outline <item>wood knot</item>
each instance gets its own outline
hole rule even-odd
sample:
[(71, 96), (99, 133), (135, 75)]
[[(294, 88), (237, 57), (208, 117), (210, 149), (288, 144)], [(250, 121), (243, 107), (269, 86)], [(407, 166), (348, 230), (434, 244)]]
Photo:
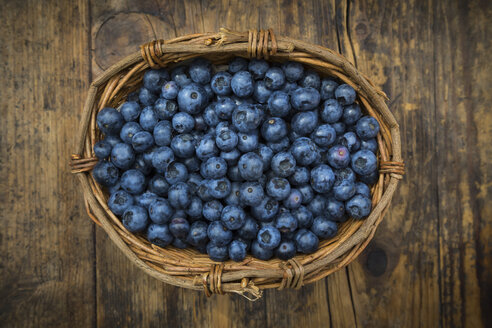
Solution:
[(141, 55), (145, 62), (153, 69), (158, 69), (165, 66), (165, 63), (160, 59), (164, 54), (162, 50), (162, 47), (166, 41), (162, 40), (155, 40), (150, 42), (149, 42), (140, 46)]
[[(277, 51), (278, 47), (277, 40), (272, 28), (266, 30), (260, 30), (259, 33), (256, 29), (248, 30), (248, 43), (247, 52), (249, 57), (252, 58), (256, 57), (258, 59), (264, 58), (268, 60), (270, 55), (275, 55)], [(270, 42), (270, 47), (268, 46)], [(270, 48), (270, 51), (267, 50)]]
[(387, 161), (383, 161), (380, 163), (380, 167), (379, 172), (382, 173), (386, 173), (395, 178), (401, 180), (403, 176), (405, 173), (405, 164), (402, 162)]
[(282, 269), (284, 269), (284, 274), (278, 290), (281, 290), (285, 288), (289, 288), (298, 289), (303, 286), (304, 272), (304, 267), (295, 259), (291, 259), (281, 264)]
[(210, 272), (207, 272), (202, 275), (202, 282), (204, 289), (205, 294), (209, 297), (213, 294), (219, 294), (223, 295), (224, 293), (222, 289), (222, 275), (224, 264), (217, 264), (211, 266)]
[(71, 168), (71, 173), (75, 174), (92, 170), (94, 166), (98, 163), (98, 159), (96, 157), (86, 158), (81, 158), (79, 155), (75, 154), (71, 154), (71, 159), (69, 164)]

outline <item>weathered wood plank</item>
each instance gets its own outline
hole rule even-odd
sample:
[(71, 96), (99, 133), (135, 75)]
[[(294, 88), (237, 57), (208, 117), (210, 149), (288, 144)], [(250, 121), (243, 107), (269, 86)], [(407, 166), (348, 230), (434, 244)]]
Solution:
[(340, 10), (340, 22), (346, 22), (339, 30), (343, 36), (342, 49), (349, 58), (353, 57), (355, 65), (386, 92), (390, 99), (390, 107), (401, 127), (403, 157), (406, 163), (407, 173), (394, 196), (391, 207), (368, 248), (348, 269), (358, 326), (436, 327), (440, 324), (438, 240), (438, 196), (435, 182), (437, 167), (432, 159), (435, 158), (436, 135), (433, 128), (436, 124), (433, 88), (433, 46), (432, 23), (434, 15), (431, 4), (423, 2), (408, 2), (388, 3), (384, 1), (349, 1), (344, 10)]
[(77, 181), (68, 170), (68, 159), (73, 146), (72, 139), (89, 81), (88, 2), (83, 0), (71, 2), (47, 1), (2, 1), (0, 13), (0, 86), (0, 114), (2, 118), (0, 133), (0, 208), (2, 227), (0, 235), (0, 322), (7, 327), (65, 327), (70, 325), (89, 326), (95, 323), (95, 306), (93, 261), (94, 257), (93, 226), (87, 221), (81, 195), (76, 187)]

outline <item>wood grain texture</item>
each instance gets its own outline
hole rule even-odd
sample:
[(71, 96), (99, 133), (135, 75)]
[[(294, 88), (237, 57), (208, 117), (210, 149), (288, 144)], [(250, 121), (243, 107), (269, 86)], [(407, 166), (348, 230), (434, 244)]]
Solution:
[[(0, 326), (23, 326), (213, 327), (287, 327), (291, 326), (328, 327), (482, 327), (492, 323), (492, 247), (489, 240), (492, 233), (492, 127), (491, 97), (492, 74), (490, 61), (492, 4), (481, 0), (444, 2), (435, 0), (419, 1), (348, 0), (300, 1), (231, 1), (81, 0), (77, 2), (3, 2), (0, 14), (1, 101), (0, 157), (0, 211), (4, 229), (0, 230), (0, 297)], [(390, 97), (390, 107), (401, 127), (403, 156), (407, 165), (407, 174), (395, 194), (392, 205), (370, 245), (349, 267), (301, 290), (267, 291), (262, 299), (253, 303), (234, 295), (206, 298), (204, 294), (163, 284), (147, 276), (130, 263), (99, 228), (95, 228), (85, 214), (75, 179), (67, 171), (67, 159), (72, 146), (70, 142), (90, 80), (113, 63), (137, 49), (140, 44), (155, 38), (168, 38), (193, 32), (216, 31), (221, 25), (240, 30), (271, 27), (278, 33), (320, 44), (342, 53), (381, 87)]]

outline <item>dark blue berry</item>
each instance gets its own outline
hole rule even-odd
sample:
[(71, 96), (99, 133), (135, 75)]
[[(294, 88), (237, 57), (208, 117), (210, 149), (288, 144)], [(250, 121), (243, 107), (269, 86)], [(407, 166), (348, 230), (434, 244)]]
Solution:
[(122, 127), (124, 123), (124, 119), (120, 112), (113, 108), (109, 107), (104, 107), (97, 115), (96, 121), (99, 128), (104, 134), (109, 135), (117, 135)]
[(187, 181), (188, 177), (188, 171), (185, 165), (181, 163), (177, 162), (172, 162), (166, 167), (164, 175), (168, 183), (171, 185), (175, 184), (179, 182), (183, 182)]
[(318, 116), (316, 112), (312, 111), (307, 111), (305, 112), (300, 112), (294, 115), (291, 121), (291, 127), (293, 131), (299, 135), (307, 135), (314, 131), (318, 124)]
[(232, 115), (234, 111), (237, 107), (236, 103), (229, 97), (220, 97), (222, 98), (218, 99), (214, 106), (215, 112), (218, 117), (219, 118), (223, 120), (230, 120)]
[(140, 131), (135, 134), (132, 139), (132, 145), (134, 150), (139, 153), (143, 152), (151, 148), (154, 144), (154, 139), (151, 133), (150, 133), (146, 131)]
[(131, 167), (135, 159), (135, 154), (133, 148), (129, 145), (125, 143), (119, 143), (114, 146), (111, 152), (111, 160), (114, 165), (119, 168), (124, 170)]
[(245, 132), (238, 132), (238, 144), (237, 146), (238, 150), (244, 153), (253, 151), (257, 149), (259, 144), (259, 140), (258, 131), (254, 130), (255, 131)]
[(261, 121), (261, 116), (258, 108), (249, 104), (242, 104), (237, 107), (234, 111), (232, 115), (232, 123), (237, 130), (241, 132), (248, 132), (256, 129), (260, 125)]
[(309, 87), (305, 88), (299, 88), (291, 93), (291, 103), (294, 108), (298, 110), (303, 111), (312, 110), (318, 106), (320, 102), (320, 93), (316, 89)]
[(322, 101), (330, 98), (334, 98), (335, 96), (334, 92), (338, 86), (337, 82), (329, 78), (324, 78), (321, 82), (320, 93)]
[(302, 229), (304, 230), (299, 230), (299, 232), (297, 233), (295, 238), (297, 251), (307, 254), (313, 253), (318, 249), (319, 241), (318, 237), (312, 232), (308, 230)]
[(254, 84), (253, 96), (256, 101), (260, 103), (265, 103), (268, 101), (272, 94), (272, 90), (268, 89), (265, 82), (263, 81), (259, 81)]
[(278, 117), (284, 117), (288, 115), (291, 109), (290, 100), (289, 96), (286, 92), (280, 91), (274, 91), (268, 99), (268, 109), (271, 116)]
[(211, 79), (212, 73), (211, 63), (207, 60), (203, 58), (197, 58), (190, 64), (189, 69), (189, 74), (191, 78), (194, 82), (204, 84), (208, 83)]
[(337, 136), (342, 134), (345, 133), (346, 129), (346, 127), (344, 123), (342, 122), (334, 122), (336, 123), (332, 123), (331, 125), (334, 129), (336, 132)]
[(113, 186), (118, 182), (119, 172), (118, 168), (114, 166), (111, 162), (103, 161), (99, 161), (93, 169), (92, 174), (94, 178), (100, 185), (108, 187)]
[(362, 219), (366, 217), (370, 214), (371, 208), (371, 201), (369, 198), (359, 194), (357, 194), (348, 201), (346, 202), (345, 207), (347, 214), (351, 217), (355, 219)]
[(161, 97), (165, 99), (171, 100), (176, 99), (177, 96), (179, 91), (179, 87), (177, 83), (174, 81), (168, 81), (162, 86), (161, 91)]
[(302, 64), (297, 62), (290, 61), (285, 63), (282, 66), (283, 72), (284, 70), (285, 77), (287, 81), (293, 82), (297, 81), (302, 78), (304, 72), (304, 68)]
[(197, 147), (196, 148), (196, 155), (200, 160), (204, 161), (211, 157), (212, 157), (216, 156), (219, 152), (217, 146), (216, 148), (215, 139), (212, 135), (206, 135), (199, 143)]
[(202, 176), (209, 179), (217, 179), (225, 176), (227, 172), (227, 164), (224, 159), (223, 159), (219, 157), (211, 157), (202, 163), (200, 171)]
[(232, 151), (226, 152), (223, 151), (220, 153), (220, 157), (224, 159), (226, 162), (228, 166), (232, 166), (236, 165), (238, 161), (241, 154), (237, 149), (233, 149)]
[(146, 175), (152, 174), (151, 173), (153, 169), (152, 164), (146, 161), (145, 160), (144, 154), (140, 153), (136, 155), (135, 160), (131, 168), (136, 169), (140, 171), (145, 175), (148, 176)]
[(209, 238), (211, 242), (218, 246), (225, 246), (229, 244), (232, 239), (233, 235), (231, 230), (227, 229), (227, 227), (220, 221), (214, 221), (209, 224), (207, 231), (208, 237)]
[(296, 167), (293, 174), (288, 178), (291, 185), (298, 186), (303, 185), (307, 183), (309, 183), (310, 176), (310, 172), (308, 168), (301, 166), (296, 166)]
[(203, 206), (202, 213), (204, 218), (210, 221), (215, 221), (220, 219), (223, 208), (223, 206), (221, 202), (217, 200), (213, 200), (206, 202)]
[(356, 134), (353, 132), (347, 132), (341, 136), (337, 139), (337, 143), (346, 147), (349, 151), (350, 152), (354, 152), (360, 149), (360, 141)]
[(289, 152), (279, 152), (273, 156), (271, 163), (271, 168), (274, 173), (281, 177), (287, 177), (294, 173), (296, 165), (296, 160), (293, 155)]
[(290, 240), (283, 240), (275, 250), (275, 255), (280, 259), (285, 261), (290, 259), (294, 257), (296, 253), (296, 247), (294, 242)]
[(144, 106), (151, 106), (157, 100), (157, 96), (151, 91), (145, 88), (141, 88), (139, 92), (139, 99), (140, 103)]
[(236, 262), (240, 262), (243, 261), (246, 256), (247, 252), (247, 245), (244, 241), (236, 239), (231, 242), (228, 248), (228, 252), (229, 256), (230, 259)]
[(277, 142), (272, 142), (268, 141), (266, 144), (274, 153), (278, 153), (284, 151), (288, 149), (290, 145), (289, 139), (285, 138)]
[(347, 125), (351, 125), (356, 123), (362, 115), (360, 107), (358, 104), (353, 104), (344, 107), (344, 110), (342, 118), (343, 122)]
[(231, 184), (229, 180), (227, 178), (223, 177), (224, 178), (215, 179), (211, 179), (210, 182), (209, 189), (209, 193), (213, 198), (218, 199), (222, 199), (226, 197), (229, 195), (231, 188)]
[(121, 106), (120, 111), (121, 115), (123, 116), (124, 120), (128, 122), (137, 120), (141, 112), (141, 109), (139, 105), (136, 101), (128, 101), (130, 102), (126, 102)]
[(363, 116), (365, 117), (360, 118), (356, 124), (356, 132), (359, 137), (363, 140), (368, 140), (376, 137), (380, 129), (378, 121), (373, 117), (367, 116)]
[(153, 108), (154, 107), (148, 106), (143, 109), (140, 115), (139, 120), (140, 125), (144, 130), (152, 132), (157, 123), (158, 123), (159, 119), (156, 113)]
[(344, 220), (345, 212), (345, 207), (343, 202), (339, 201), (332, 197), (326, 199), (326, 212), (328, 213), (328, 217), (332, 220), (340, 222)]
[(291, 211), (284, 211), (280, 213), (279, 214), (275, 220), (275, 226), (282, 234), (286, 234), (294, 232), (297, 228), (298, 227), (298, 223), (296, 219), (290, 212)]
[(259, 226), (256, 220), (248, 216), (247, 216), (243, 225), (237, 232), (238, 236), (245, 240), (250, 240), (255, 239), (259, 230)]
[(245, 221), (246, 217), (245, 213), (242, 208), (232, 205), (228, 205), (223, 208), (221, 216), (221, 221), (224, 225), (226, 227), (230, 230), (236, 230), (242, 227)]
[(188, 243), (185, 240), (177, 238), (174, 238), (173, 243), (172, 241), (172, 246), (177, 248), (180, 249), (185, 249), (189, 247)]
[(172, 208), (167, 200), (161, 198), (157, 198), (148, 206), (150, 219), (157, 224), (162, 224), (166, 223), (170, 220), (174, 213), (174, 209)]
[(190, 204), (191, 200), (191, 193), (188, 185), (184, 182), (180, 182), (171, 186), (168, 191), (168, 200), (171, 205), (172, 206), (177, 209), (184, 209)]
[(335, 97), (339, 102), (342, 105), (349, 105), (355, 102), (356, 94), (355, 90), (349, 85), (347, 84), (343, 84), (339, 86), (338, 86), (335, 91)]
[(163, 99), (165, 98), (159, 98), (156, 102), (154, 106), (154, 109), (159, 119), (164, 120), (170, 120), (177, 113), (179, 108), (178, 107), (177, 103), (173, 100)]
[(311, 138), (318, 146), (323, 147), (327, 147), (331, 145), (335, 141), (336, 137), (336, 132), (330, 124), (324, 124), (318, 126), (311, 135)]
[(256, 80), (264, 78), (265, 74), (269, 68), (269, 64), (265, 61), (263, 60), (253, 59), (249, 61), (248, 69)]
[(319, 194), (315, 195), (311, 202), (307, 205), (308, 210), (311, 211), (314, 216), (318, 216), (323, 215), (326, 210), (327, 203), (327, 199), (323, 196)]
[(329, 163), (332, 168), (339, 169), (344, 168), (348, 166), (350, 162), (350, 155), (349, 151), (345, 146), (337, 145), (338, 146), (331, 147), (328, 151), (327, 155), (326, 155), (328, 163)]
[(189, 222), (184, 218), (180, 217), (174, 217), (169, 224), (169, 229), (172, 234), (175, 238), (181, 239), (185, 239), (187, 236), (189, 232), (190, 228)]
[(264, 79), (265, 82), (265, 86), (269, 89), (273, 90), (277, 90), (281, 88), (285, 82), (285, 77), (284, 73), (281, 68), (277, 67), (271, 67), (266, 71)]
[(355, 186), (356, 190), (356, 194), (359, 194), (368, 198), (372, 197), (371, 196), (371, 192), (370, 189), (367, 185), (367, 184), (360, 182), (356, 182)]
[[(203, 113), (203, 118), (205, 123), (210, 127), (215, 127), (220, 121), (218, 114), (217, 114), (215, 109), (216, 107), (216, 103), (212, 103), (206, 107)], [(232, 115), (232, 110), (231, 113)]]
[(264, 197), (260, 204), (251, 208), (251, 213), (258, 221), (265, 222), (271, 221), (277, 214), (279, 210), (279, 204), (276, 200), (269, 197)]
[(186, 181), (190, 189), (191, 194), (195, 194), (199, 186), (203, 179), (201, 175), (196, 173), (193, 173), (189, 174), (187, 181)]
[(228, 247), (227, 245), (221, 246), (217, 245), (215, 242), (211, 241), (207, 244), (206, 250), (211, 260), (215, 261), (220, 262), (226, 261), (228, 258)]
[(230, 73), (235, 73), (242, 70), (246, 70), (248, 67), (248, 61), (244, 58), (240, 57), (236, 57), (230, 61), (229, 64), (228, 69)]
[(94, 151), (95, 156), (99, 159), (105, 159), (110, 156), (112, 148), (111, 144), (105, 140), (101, 140), (95, 144), (93, 149)]
[(254, 240), (251, 245), (251, 252), (254, 257), (265, 261), (270, 259), (273, 255), (273, 250), (271, 249), (266, 249), (260, 246), (260, 244), (255, 240)]
[(146, 185), (146, 182), (144, 174), (138, 170), (131, 169), (124, 172), (121, 177), (121, 187), (126, 191), (134, 195), (142, 193), (145, 189)]
[(307, 70), (304, 75), (299, 82), (299, 83), (302, 87), (306, 88), (311, 87), (309, 88), (319, 89), (321, 84), (320, 78), (318, 73), (312, 70)]
[(242, 178), (249, 181), (255, 181), (259, 179), (263, 173), (263, 162), (260, 156), (253, 152), (249, 152), (241, 156), (238, 162), (238, 166), (239, 172)]
[(254, 83), (253, 78), (249, 72), (245, 71), (240, 71), (235, 73), (231, 81), (231, 87), (234, 94), (239, 97), (242, 98), (248, 97), (252, 95), (254, 90)]
[(309, 204), (312, 200), (314, 197), (314, 192), (312, 188), (309, 184), (306, 184), (302, 185), (297, 187), (297, 188), (300, 192), (302, 196), (302, 204)]
[(371, 185), (377, 182), (379, 178), (379, 175), (377, 170), (376, 170), (371, 173), (367, 175), (363, 175), (359, 176), (359, 180), (364, 183)]
[(271, 117), (264, 122), (261, 129), (261, 133), (264, 139), (273, 142), (277, 142), (286, 137), (288, 132), (287, 130), (287, 126), (284, 120), (278, 117)]
[(374, 137), (373, 139), (365, 140), (361, 140), (361, 143), (360, 150), (368, 150), (376, 154), (378, 147), (377, 141)]
[(342, 116), (344, 112), (343, 108), (337, 100), (333, 99), (328, 99), (324, 101), (320, 115), (322, 120), (327, 123), (336, 123)]
[(335, 180), (334, 174), (331, 168), (327, 165), (321, 164), (311, 170), (310, 177), (310, 182), (313, 189), (319, 193), (325, 193), (331, 190)]
[(325, 217), (321, 216), (315, 218), (311, 227), (311, 231), (318, 237), (324, 239), (328, 239), (334, 237), (338, 231), (338, 229), (337, 224), (333, 221), (329, 220)]
[(231, 84), (232, 76), (229, 72), (221, 71), (223, 72), (219, 72), (213, 76), (211, 83), (211, 87), (214, 93), (221, 96), (225, 96), (230, 94), (232, 89), (231, 88)]
[(147, 229), (147, 238), (151, 243), (161, 247), (165, 247), (173, 242), (173, 237), (169, 230), (168, 225), (164, 225), (150, 224)]
[(237, 134), (233, 131), (229, 129), (225, 130), (223, 130), (219, 133), (217, 135), (215, 140), (218, 148), (223, 151), (231, 151), (236, 147), (238, 142), (238, 138)]
[(191, 224), (190, 229), (188, 235), (186, 239), (188, 243), (194, 246), (205, 245), (208, 243), (208, 238), (207, 231), (208, 225), (206, 222), (202, 221), (196, 221)]
[(334, 185), (333, 190), (334, 197), (338, 200), (343, 201), (347, 200), (352, 197), (355, 193), (356, 191), (355, 187), (355, 183), (349, 180), (339, 180), (341, 181), (336, 181)]
[(192, 131), (195, 126), (195, 121), (193, 117), (189, 114), (184, 112), (179, 112), (174, 115), (172, 119), (172, 123), (173, 129), (179, 133), (187, 133)]
[(281, 239), (281, 235), (279, 230), (276, 227), (272, 226), (265, 226), (260, 229), (257, 236), (257, 241), (259, 245), (260, 246), (265, 249), (272, 250), (276, 248), (280, 243)]
[(178, 66), (172, 70), (171, 75), (171, 79), (177, 83), (180, 87), (183, 87), (191, 83), (192, 81), (189, 77), (187, 73), (187, 67), (185, 66)]
[(134, 199), (132, 195), (123, 190), (119, 190), (113, 193), (112, 193), (108, 201), (108, 206), (112, 212), (116, 215), (122, 215), (126, 209), (130, 206), (134, 204)]
[(164, 173), (166, 168), (170, 163), (174, 161), (174, 154), (170, 147), (163, 146), (155, 149), (152, 154), (152, 166), (160, 173)]
[(297, 164), (306, 166), (312, 164), (316, 160), (317, 154), (317, 147), (312, 140), (306, 137), (302, 137), (295, 140), (292, 145), (290, 150), (292, 155), (295, 159)]
[(134, 200), (135, 198), (135, 204), (144, 208), (148, 209), (151, 203), (155, 201), (157, 199), (159, 199), (158, 195), (150, 191), (145, 191), (145, 192), (141, 194), (135, 195)]
[(298, 226), (300, 228), (310, 228), (312, 224), (313, 220), (313, 215), (305, 206), (301, 206), (296, 209), (293, 209), (291, 212), (292, 216), (297, 220)]
[(139, 123), (135, 122), (126, 122), (121, 129), (120, 133), (120, 137), (122, 141), (128, 144), (132, 144), (132, 140), (134, 135), (139, 132), (143, 131), (143, 130)]
[(177, 99), (180, 110), (190, 114), (196, 114), (200, 112), (207, 103), (207, 94), (204, 88), (200, 85), (196, 83), (190, 83), (184, 87), (179, 91)]
[(229, 194), (225, 199), (225, 204), (228, 205), (239, 205), (240, 203), (239, 197), (240, 193), (240, 189), (241, 183), (237, 182), (233, 182), (232, 184), (231, 182), (231, 190)]
[(256, 182), (246, 182), (241, 185), (240, 192), (240, 199), (241, 203), (250, 206), (255, 206), (259, 205), (264, 198), (264, 191), (260, 183)]
[(180, 134), (178, 135), (172, 139), (171, 143), (171, 147), (175, 155), (181, 158), (187, 158), (191, 156), (195, 153), (195, 145), (193, 136), (189, 134)]
[(148, 224), (148, 214), (146, 209), (142, 207), (133, 205), (133, 206), (128, 207), (122, 216), (122, 222), (124, 226), (128, 231), (133, 232), (140, 232), (144, 231)]
[(291, 188), (289, 182), (284, 178), (278, 177), (274, 177), (267, 182), (266, 189), (268, 195), (274, 199), (279, 201), (284, 199), (287, 198), (290, 193)]
[(283, 206), (289, 209), (295, 209), (301, 206), (302, 200), (302, 195), (299, 190), (295, 189), (291, 189), (291, 191), (289, 195), (283, 202)]
[(373, 173), (377, 168), (377, 159), (374, 153), (368, 150), (361, 150), (352, 155), (351, 162), (351, 166), (355, 173), (362, 175), (367, 175)]
[(212, 200), (214, 198), (210, 195), (209, 184), (210, 186), (210, 181), (209, 179), (205, 179), (201, 181), (196, 190), (196, 194), (205, 202)]

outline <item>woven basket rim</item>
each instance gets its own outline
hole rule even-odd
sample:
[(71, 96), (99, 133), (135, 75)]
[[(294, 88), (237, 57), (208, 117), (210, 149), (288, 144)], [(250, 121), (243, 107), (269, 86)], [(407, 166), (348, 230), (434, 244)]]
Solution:
[[(262, 288), (297, 288), (320, 279), (345, 266), (357, 257), (370, 241), (389, 206), (392, 197), (403, 172), (399, 126), (385, 103), (386, 95), (344, 57), (327, 48), (286, 37), (276, 37), (272, 30), (237, 32), (223, 28), (217, 33), (204, 33), (187, 35), (166, 41), (157, 40), (142, 46), (141, 51), (132, 54), (110, 67), (91, 83), (84, 107), (76, 142), (75, 152), (72, 156), (72, 171), (79, 178), (89, 216), (104, 229), (110, 238), (130, 260), (148, 274), (166, 283), (196, 290), (204, 290), (207, 295), (214, 293), (237, 293), (251, 300), (261, 298)], [(107, 206), (101, 189), (89, 173), (94, 164), (92, 147), (98, 137), (94, 114), (104, 106), (121, 102), (123, 92), (140, 83), (142, 73), (150, 67), (162, 66), (183, 61), (194, 57), (207, 55), (216, 58), (227, 56), (258, 57), (273, 60), (291, 60), (303, 63), (326, 75), (334, 76), (356, 88), (360, 105), (380, 122), (381, 130), (378, 139), (380, 151), (378, 160), (380, 173), (379, 180), (372, 189), (373, 208), (368, 218), (362, 221), (349, 221), (344, 224), (336, 240), (323, 241), (316, 253), (308, 255), (299, 255), (287, 262), (276, 259), (265, 261), (253, 259), (249, 256), (242, 263), (229, 262), (221, 263), (212, 261), (193, 250), (175, 250), (157, 247), (125, 230)]]

